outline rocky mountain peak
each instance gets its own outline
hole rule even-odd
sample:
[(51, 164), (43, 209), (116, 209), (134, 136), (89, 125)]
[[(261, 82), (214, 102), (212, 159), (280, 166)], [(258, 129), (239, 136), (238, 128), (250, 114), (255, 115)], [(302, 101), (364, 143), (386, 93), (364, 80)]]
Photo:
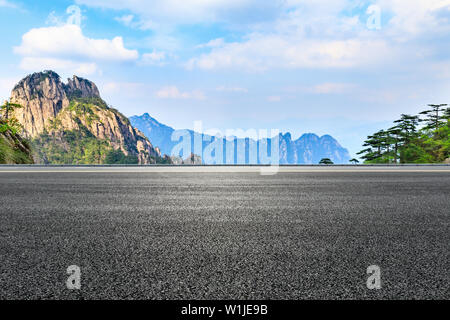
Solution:
[(91, 98), (95, 97), (100, 98), (100, 94), (98, 88), (94, 83), (90, 81), (74, 75), (72, 79), (68, 78), (68, 83), (66, 87), (67, 95), (72, 96), (86, 98)]
[(11, 95), (11, 101), (22, 105), (23, 109), (16, 109), (15, 116), (23, 126), (25, 137), (34, 137), (44, 131), (48, 119), (52, 119), (59, 113), (61, 109), (70, 105), (65, 86), (61, 81), (59, 75), (52, 71), (43, 71), (45, 72), (34, 73), (21, 80), (13, 89)]
[(14, 88), (12, 92), (12, 97), (16, 97), (21, 98), (25, 97), (31, 100), (36, 98), (57, 99), (64, 98), (66, 94), (64, 85), (61, 81), (60, 76), (52, 71), (43, 71), (45, 72), (34, 73), (26, 77), (19, 82)]
[[(15, 110), (14, 115), (23, 127), (23, 135), (34, 142), (40, 152), (39, 158), (45, 163), (54, 152), (52, 151), (57, 147), (62, 159), (54, 159), (54, 161), (79, 161), (100, 163), (105, 156), (101, 159), (89, 160), (91, 156), (77, 151), (82, 142), (91, 152), (94, 144), (103, 149), (97, 153), (105, 154), (111, 151), (121, 151), (124, 156), (138, 160), (142, 164), (155, 162), (160, 157), (160, 153), (141, 132), (132, 127), (129, 120), (117, 110), (110, 108), (101, 98), (97, 86), (91, 81), (75, 76), (65, 84), (61, 80), (58, 74), (52, 71), (45, 71), (29, 75), (20, 81), (14, 88), (11, 94), (11, 101), (24, 107)], [(74, 156), (68, 160), (64, 160), (63, 154), (70, 154)], [(111, 153), (111, 157), (122, 158), (120, 153)]]

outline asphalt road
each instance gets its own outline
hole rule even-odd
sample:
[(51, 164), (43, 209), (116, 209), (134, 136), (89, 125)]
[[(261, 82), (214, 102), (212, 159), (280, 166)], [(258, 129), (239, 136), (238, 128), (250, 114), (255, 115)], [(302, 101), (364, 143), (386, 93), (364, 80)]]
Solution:
[[(200, 169), (170, 170), (138, 169), (0, 168), (0, 299), (319, 299), (450, 299), (449, 261), (450, 227), (450, 167), (372, 170), (338, 169), (283, 169), (279, 174), (264, 176), (253, 170), (224, 172)], [(66, 268), (77, 264), (81, 269), (81, 290), (75, 291), (66, 289)], [(366, 285), (367, 269), (372, 264), (381, 268), (381, 290), (369, 290)]]

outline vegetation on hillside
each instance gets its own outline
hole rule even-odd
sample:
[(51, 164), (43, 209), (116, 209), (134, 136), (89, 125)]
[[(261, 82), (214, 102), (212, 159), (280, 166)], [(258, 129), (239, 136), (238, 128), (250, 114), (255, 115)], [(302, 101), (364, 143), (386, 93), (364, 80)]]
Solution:
[(35, 156), (41, 163), (56, 164), (138, 164), (139, 162), (137, 155), (127, 155), (121, 150), (115, 150), (109, 141), (95, 137), (83, 123), (91, 125), (93, 121), (102, 123), (97, 113), (101, 109), (110, 109), (107, 105), (101, 98), (93, 97), (87, 98), (75, 97), (72, 98), (68, 107), (63, 112), (70, 112), (73, 118), (78, 124), (79, 130), (64, 130), (63, 131), (60, 116), (50, 120), (47, 130), (31, 141)]
[(138, 164), (138, 160), (137, 156), (131, 155), (126, 155), (120, 150), (114, 150), (108, 141), (99, 139), (92, 135), (86, 127), (80, 125), (80, 130), (69, 130), (60, 132), (44, 133), (32, 140), (32, 146), (37, 156), (43, 163), (58, 164)]
[(381, 130), (368, 137), (363, 146), (366, 148), (358, 153), (365, 162), (371, 164), (383, 163), (387, 164), (406, 163), (442, 163), (446, 161), (450, 158), (450, 108), (445, 104), (438, 105), (429, 105), (427, 110), (420, 112), (419, 115), (410, 115), (402, 114), (400, 119), (394, 121), (394, 126), (386, 130)]
[(22, 129), (17, 119), (11, 116), (16, 108), (21, 108), (23, 106), (6, 101), (3, 105), (0, 106), (0, 164), (29, 164), (33, 163), (33, 159), (31, 155), (31, 149), (28, 141), (19, 136), (18, 132)]

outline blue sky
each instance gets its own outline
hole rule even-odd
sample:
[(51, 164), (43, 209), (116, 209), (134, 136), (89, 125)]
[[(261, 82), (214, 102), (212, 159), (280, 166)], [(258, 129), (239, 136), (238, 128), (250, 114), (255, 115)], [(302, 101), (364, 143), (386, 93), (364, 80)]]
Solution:
[(327, 0), (274, 0), (264, 4), (256, 0), (168, 0), (164, 1), (122, 0), (30, 1), (0, 0), (0, 27), (2, 31), (0, 98), (7, 99), (15, 82), (32, 72), (51, 68), (65, 78), (75, 74), (92, 80), (98, 85), (104, 99), (128, 116), (147, 112), (161, 122), (176, 128), (192, 128), (194, 121), (201, 120), (205, 129), (279, 129), (284, 132), (290, 131), (294, 138), (306, 132), (332, 135), (353, 154), (360, 150), (362, 142), (367, 135), (388, 125), (402, 113), (418, 113), (429, 103), (448, 103), (450, 94), (450, 0), (377, 0), (371, 1)]

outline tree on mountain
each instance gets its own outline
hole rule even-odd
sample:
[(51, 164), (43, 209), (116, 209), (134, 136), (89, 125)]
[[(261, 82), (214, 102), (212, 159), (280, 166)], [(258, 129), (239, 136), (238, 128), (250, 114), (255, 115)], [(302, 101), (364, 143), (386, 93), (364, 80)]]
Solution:
[(368, 139), (364, 142), (363, 146), (369, 147), (356, 154), (361, 155), (361, 159), (362, 158), (369, 162), (380, 163), (388, 163), (392, 162), (392, 150), (391, 146), (394, 142), (393, 138), (390, 132), (385, 130), (381, 130), (368, 137)]
[(350, 160), (348, 161), (351, 162), (353, 164), (358, 164), (359, 162), (359, 160), (355, 158), (353, 158)]
[[(421, 119), (418, 115), (412, 115), (402, 114), (400, 119), (393, 121), (396, 125), (386, 130), (381, 130), (368, 137), (363, 146), (368, 147), (357, 154), (368, 163), (441, 163), (450, 157), (450, 108), (442, 108), (448, 105), (442, 104), (436, 105), (430, 104), (431, 109), (420, 112), (425, 118)], [(422, 121), (426, 124), (420, 129), (419, 125)]]
[(391, 137), (392, 147), (393, 163), (398, 163), (399, 155), (399, 149), (401, 145), (401, 129), (397, 126), (396, 126), (389, 128), (387, 131)]
[(397, 128), (400, 129), (401, 136), (404, 138), (405, 142), (409, 142), (413, 138), (417, 137), (417, 129), (419, 122), (419, 116), (414, 116), (410, 115), (402, 114), (400, 119), (399, 119), (393, 122), (397, 124)]
[(408, 115), (406, 114), (402, 114), (400, 119), (393, 122), (397, 124), (396, 127), (398, 129), (400, 146), (399, 147), (399, 153), (400, 163), (406, 163), (413, 162), (422, 152), (416, 142), (419, 137), (418, 127), (419, 123), (419, 116)]
[(419, 114), (428, 116), (424, 119), (419, 120), (422, 122), (426, 122), (426, 126), (423, 128), (426, 130), (438, 130), (441, 126), (445, 124), (445, 113), (444, 116), (442, 114), (447, 112), (447, 109), (443, 107), (445, 107), (449, 105), (447, 104), (430, 104), (427, 106), (431, 107), (431, 109), (420, 112)]
[(11, 118), (10, 117), (11, 113), (13, 113), (15, 109), (22, 108), (22, 107), (20, 104), (12, 103), (6, 100), (3, 105), (0, 106), (0, 111), (3, 118), (7, 120)]
[(335, 163), (330, 159), (328, 158), (322, 158), (319, 163), (320, 164), (331, 165)]
[(0, 106), (0, 115), (1, 115), (0, 119), (2, 123), (0, 128), (1, 132), (4, 132), (9, 130), (14, 134), (15, 134), (21, 130), (22, 128), (21, 124), (19, 122), (15, 117), (11, 117), (11, 115), (14, 111), (15, 110), (22, 107), (20, 104), (12, 103), (5, 101), (3, 105)]
[(443, 118), (447, 120), (447, 123), (450, 122), (450, 107), (446, 108), (446, 109), (444, 113)]

